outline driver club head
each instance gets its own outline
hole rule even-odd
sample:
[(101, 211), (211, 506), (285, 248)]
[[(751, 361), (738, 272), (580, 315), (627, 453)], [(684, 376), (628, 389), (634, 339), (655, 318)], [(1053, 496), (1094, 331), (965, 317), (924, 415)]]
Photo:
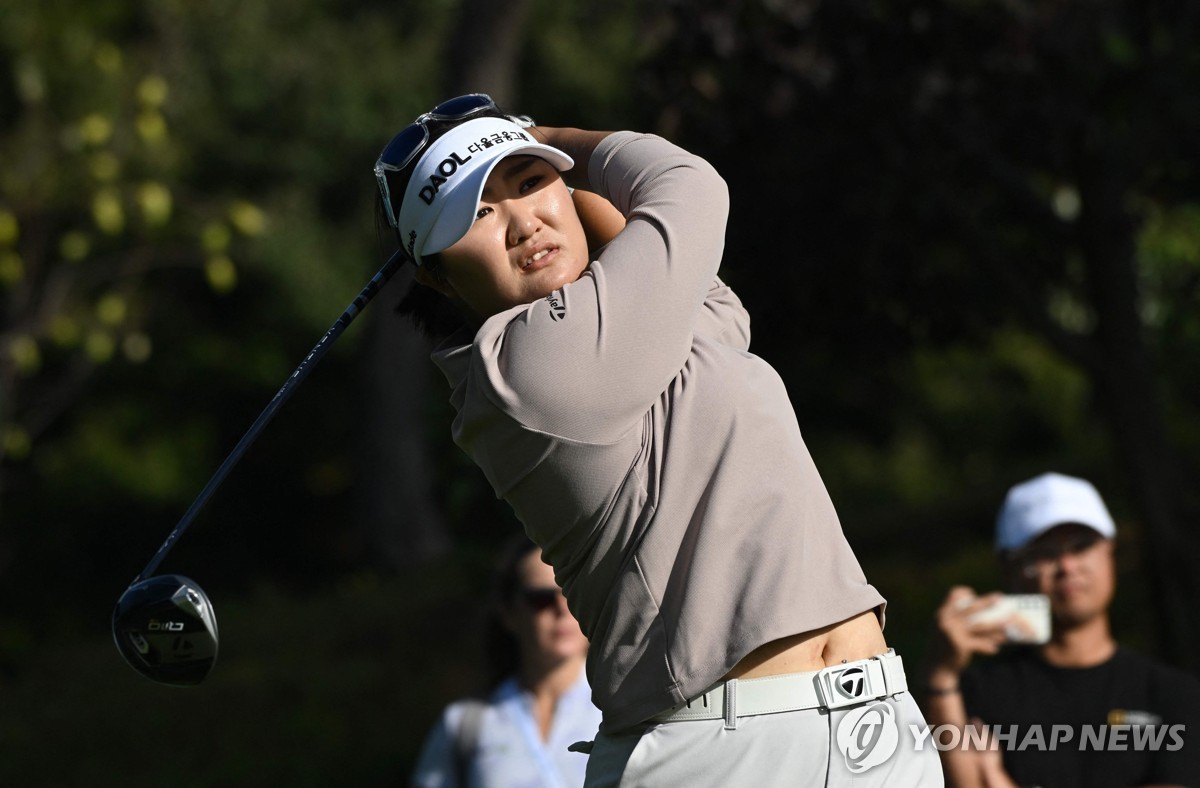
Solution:
[(114, 610), (112, 622), (113, 636), (120, 653), (135, 670), (153, 681), (176, 686), (192, 686), (201, 683), (212, 669), (217, 654), (218, 634), (214, 610), (205, 592), (193, 581), (180, 575), (159, 575), (134, 583), (120, 597)]

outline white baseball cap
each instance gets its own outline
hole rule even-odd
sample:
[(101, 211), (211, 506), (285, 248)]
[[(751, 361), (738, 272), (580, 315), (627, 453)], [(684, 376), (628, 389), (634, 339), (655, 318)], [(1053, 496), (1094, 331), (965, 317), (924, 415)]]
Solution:
[(1011, 488), (998, 515), (996, 527), (996, 550), (1008, 551), (1020, 548), (1055, 526), (1070, 523), (1080, 524), (1092, 528), (1105, 538), (1115, 538), (1115, 524), (1100, 495), (1093, 485), (1085, 480), (1056, 473), (1046, 473)]
[(515, 154), (534, 155), (544, 159), (561, 171), (574, 167), (574, 160), (559, 149), (538, 142), (525, 128), (505, 118), (485, 117), (470, 120), (452, 129), (436, 140), (423, 154), (414, 169), (405, 193), (398, 219), (400, 238), (410, 258), (420, 266), (424, 255), (441, 252), (462, 238), (472, 226), (488, 175), (501, 159)]

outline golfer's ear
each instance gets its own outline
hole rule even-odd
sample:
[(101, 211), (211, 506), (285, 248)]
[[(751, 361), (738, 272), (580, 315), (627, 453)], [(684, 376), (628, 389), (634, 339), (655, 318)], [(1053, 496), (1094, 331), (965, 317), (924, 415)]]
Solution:
[(453, 287), (444, 276), (440, 276), (430, 271), (428, 267), (424, 266), (417, 266), (414, 275), (415, 281), (424, 286), (432, 288), (448, 298), (454, 298), (456, 294)]

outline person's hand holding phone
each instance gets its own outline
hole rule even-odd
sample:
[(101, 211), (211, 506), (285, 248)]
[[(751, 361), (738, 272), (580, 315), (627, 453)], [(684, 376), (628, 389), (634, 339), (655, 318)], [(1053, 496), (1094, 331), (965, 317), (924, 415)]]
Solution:
[(958, 677), (976, 654), (995, 654), (1007, 640), (1006, 621), (972, 621), (972, 616), (990, 607), (999, 601), (1003, 595), (997, 591), (979, 597), (971, 587), (957, 586), (951, 589), (936, 614), (931, 655), (933, 670), (947, 680), (947, 684), (957, 684)]

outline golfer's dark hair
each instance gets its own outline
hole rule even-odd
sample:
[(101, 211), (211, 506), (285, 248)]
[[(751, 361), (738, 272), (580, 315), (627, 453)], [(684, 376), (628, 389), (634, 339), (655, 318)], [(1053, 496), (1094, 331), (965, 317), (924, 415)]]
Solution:
[[(407, 318), (426, 336), (436, 340), (447, 337), (464, 325), (466, 319), (450, 300), (437, 291), (414, 281), (396, 307), (396, 311)], [(488, 117), (507, 117), (502, 111), (485, 110), (466, 119), (457, 121), (430, 121), (426, 124), (430, 134), (427, 148), (437, 139), (467, 120)], [(406, 191), (416, 165), (419, 157), (391, 180), (392, 193), (402, 198)], [(386, 218), (382, 196), (376, 198), (377, 210), (377, 225), (381, 233), (389, 231), (399, 245), (405, 247), (397, 229), (391, 227)], [(423, 256), (423, 266), (434, 278), (443, 276), (439, 256), (434, 254)]]
[(500, 553), (492, 581), (491, 598), (483, 635), (486, 686), (493, 688), (519, 670), (520, 656), (517, 640), (511, 631), (503, 624), (502, 613), (517, 603), (518, 593), (521, 589), (520, 565), (525, 558), (540, 548), (522, 533), (506, 542)]

